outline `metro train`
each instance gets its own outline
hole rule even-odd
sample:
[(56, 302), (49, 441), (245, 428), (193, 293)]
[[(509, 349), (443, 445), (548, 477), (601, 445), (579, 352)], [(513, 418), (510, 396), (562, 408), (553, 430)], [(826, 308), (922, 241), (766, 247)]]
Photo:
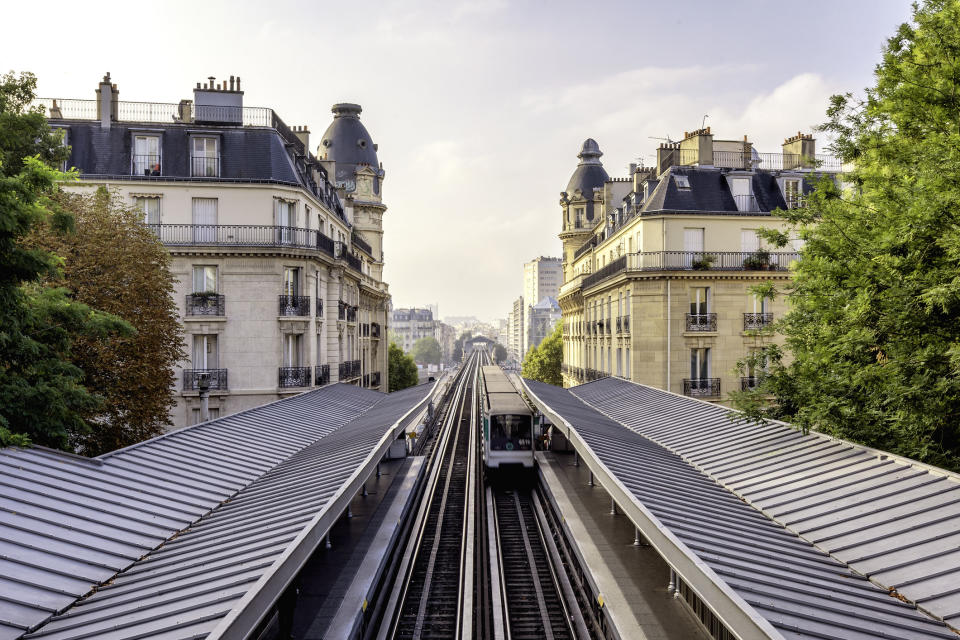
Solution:
[(482, 405), (483, 448), (483, 458), (485, 466), (489, 469), (499, 469), (505, 467), (534, 468), (534, 435), (535, 417), (533, 412), (498, 365), (481, 366), (480, 374)]

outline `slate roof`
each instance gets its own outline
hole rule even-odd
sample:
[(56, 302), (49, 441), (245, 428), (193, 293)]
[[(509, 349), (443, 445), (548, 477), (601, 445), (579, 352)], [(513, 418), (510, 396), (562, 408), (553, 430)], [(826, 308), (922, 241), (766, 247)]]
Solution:
[(336, 162), (336, 179), (337, 183), (354, 181), (356, 168), (361, 165), (368, 165), (378, 174), (374, 181), (375, 193), (379, 193), (379, 165), (376, 146), (366, 128), (359, 118), (362, 109), (359, 104), (340, 103), (333, 105), (334, 119), (323, 134), (319, 151), (325, 158)]
[[(772, 473), (763, 481), (764, 470), (797, 458), (796, 472), (810, 462), (809, 478), (831, 477), (827, 466), (821, 475), (817, 456), (807, 459), (797, 450), (778, 451), (777, 436), (805, 437), (788, 428), (767, 434), (727, 418), (729, 410), (611, 377), (567, 390), (528, 380), (523, 381), (537, 404), (548, 406), (572, 426), (597, 458), (654, 517), (658, 527), (668, 531), (744, 601), (746, 606), (788, 640), (811, 639), (860, 640), (870, 638), (957, 638), (945, 625), (893, 596), (758, 508), (709, 470), (726, 472), (719, 477), (736, 478), (743, 486), (766, 487), (768, 497), (780, 492), (769, 490), (778, 479), (785, 484), (791, 476)], [(832, 492), (824, 489), (818, 500), (824, 513), (831, 513)], [(814, 478), (807, 487), (812, 494), (818, 491)], [(660, 436), (679, 446), (670, 448), (661, 442)], [(832, 504), (835, 509), (843, 508), (842, 500)], [(699, 464), (707, 459), (714, 463), (712, 467)]]
[[(149, 615), (179, 607), (191, 587), (187, 576), (198, 575), (231, 592), (250, 589), (250, 577), (269, 566), (267, 550), (281, 550), (294, 523), (302, 525), (312, 508), (314, 516), (369, 451), (377, 431), (382, 438), (389, 425), (428, 393), (433, 385), (422, 385), (406, 393), (388, 395), (347, 385), (333, 385), (172, 433), (90, 460), (41, 448), (0, 450), (0, 629), (0, 640), (19, 638), (29, 630), (69, 637), (78, 618), (70, 607), (79, 598), (98, 588), (96, 595), (84, 601), (86, 615), (105, 604), (127, 602), (133, 609), (164, 592), (177, 593), (177, 604), (161, 605)], [(307, 497), (289, 488), (259, 506), (274, 507), (273, 515), (288, 511), (282, 524), (253, 508), (257, 522), (228, 517), (241, 513), (237, 504), (254, 504), (251, 497), (278, 487), (278, 478), (308, 458), (323, 477), (310, 486), (324, 489)], [(166, 567), (165, 578), (139, 583), (152, 586), (132, 600), (115, 597), (122, 592), (99, 587), (122, 573), (124, 586), (151, 575), (142, 568), (147, 560), (149, 568)], [(112, 636), (92, 625), (86, 631), (96, 637), (131, 637), (118, 631)], [(216, 547), (229, 551), (229, 568), (217, 564)], [(132, 628), (146, 620), (146, 614), (125, 613)], [(230, 520), (229, 534), (210, 536), (210, 531)], [(237, 563), (239, 549), (260, 549)], [(48, 619), (68, 609), (52, 627)], [(233, 533), (250, 532), (242, 543)], [(200, 555), (183, 552), (188, 548), (205, 550)], [(204, 557), (202, 571), (191, 559)], [(192, 595), (203, 600), (194, 581)], [(178, 620), (196, 620), (181, 611)], [(118, 617), (110, 626), (124, 626)]]

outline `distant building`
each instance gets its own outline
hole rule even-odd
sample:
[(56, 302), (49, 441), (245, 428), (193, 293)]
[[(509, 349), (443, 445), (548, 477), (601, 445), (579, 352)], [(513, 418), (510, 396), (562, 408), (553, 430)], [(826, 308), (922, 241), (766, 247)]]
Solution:
[(440, 345), (442, 356), (444, 362), (452, 362), (453, 356), (453, 352), (458, 334), (456, 329), (447, 323), (439, 321), (435, 321), (434, 332), (434, 336)]
[(398, 344), (405, 352), (409, 352), (418, 340), (425, 337), (435, 337), (435, 320), (431, 310), (424, 308), (400, 308), (392, 311), (390, 329), (391, 335), (396, 338)]
[(210, 418), (261, 405), (318, 385), (340, 382), (387, 391), (387, 350), (383, 341), (390, 295), (383, 279), (382, 184), (384, 177), (372, 139), (359, 118), (359, 105), (337, 104), (317, 156), (311, 152), (307, 127), (288, 127), (273, 109), (245, 106), (239, 78), (196, 85), (190, 99), (172, 103), (122, 102), (108, 74), (98, 86), (95, 100), (44, 100), (51, 127), (63, 132), (72, 154), (67, 164), (79, 168), (79, 179), (64, 188), (86, 193), (106, 184), (126, 203), (143, 209), (143, 220), (169, 250), (177, 305), (187, 344), (187, 361), (177, 367), (172, 422), (179, 428), (201, 420), (198, 388), (203, 380), (210, 385)]
[(561, 318), (561, 309), (556, 299), (545, 295), (539, 302), (528, 309), (528, 316), (525, 324), (528, 332), (528, 349), (536, 347), (552, 332), (556, 324)]
[(546, 298), (556, 299), (563, 279), (562, 259), (540, 256), (524, 264), (523, 295), (525, 313), (523, 322), (521, 343), (523, 347), (519, 350), (524, 354), (531, 348), (537, 346), (542, 338), (535, 339), (531, 325), (531, 308)]
[(509, 357), (521, 363), (525, 355), (524, 344), (524, 323), (526, 315), (526, 310), (524, 304), (524, 300), (522, 296), (513, 301), (512, 309), (508, 316), (508, 344), (504, 345), (507, 348)]
[(660, 145), (655, 168), (631, 167), (631, 176), (611, 179), (602, 166), (600, 148), (592, 138), (583, 143), (579, 163), (560, 199), (564, 281), (558, 297), (564, 324), (564, 382), (568, 386), (606, 375), (622, 376), (641, 383), (712, 401), (722, 401), (728, 392), (754, 385), (756, 371), (741, 377), (734, 371), (737, 362), (777, 337), (758, 332), (787, 310), (783, 299), (759, 299), (749, 292), (750, 286), (771, 281), (782, 286), (789, 281), (788, 264), (799, 257), (800, 241), (781, 250), (766, 248), (756, 233), (759, 228), (785, 229), (785, 221), (774, 211), (804, 206), (804, 198), (820, 175), (841, 171), (838, 160), (816, 154), (813, 136), (800, 134), (786, 138), (781, 153), (758, 153), (748, 140), (715, 140), (709, 128), (686, 133), (680, 142)]

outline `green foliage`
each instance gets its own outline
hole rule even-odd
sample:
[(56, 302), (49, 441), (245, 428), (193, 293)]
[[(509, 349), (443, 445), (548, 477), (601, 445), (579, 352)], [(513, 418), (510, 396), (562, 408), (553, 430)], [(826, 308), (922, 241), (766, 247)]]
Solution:
[(67, 156), (40, 113), (28, 109), (36, 82), (32, 75), (6, 75), (0, 81), (0, 444), (26, 445), (29, 441), (55, 447), (67, 447), (70, 435), (87, 431), (82, 415), (100, 405), (103, 400), (83, 386), (84, 372), (71, 362), (73, 344), (78, 336), (103, 337), (110, 334), (130, 331), (130, 326), (118, 318), (73, 301), (62, 287), (42, 286), (41, 280), (55, 280), (60, 276), (62, 260), (56, 255), (26, 242), (27, 236), (41, 224), (48, 225), (52, 233), (69, 233), (73, 226), (73, 217), (51, 198), (58, 182), (70, 178), (47, 164), (63, 161)]
[(440, 364), (442, 358), (441, 347), (435, 338), (427, 336), (419, 339), (413, 346), (410, 353), (416, 363), (421, 364)]
[(532, 347), (527, 354), (522, 364), (521, 375), (526, 378), (562, 387), (562, 376), (561, 372), (562, 358), (562, 322), (557, 322), (552, 332), (536, 347)]
[[(851, 95), (833, 96), (823, 130), (835, 137), (834, 150), (855, 169), (844, 176), (845, 190), (826, 178), (807, 200), (807, 208), (783, 212), (806, 243), (787, 294), (792, 308), (776, 326), (786, 337), (786, 351), (771, 346), (758, 356), (771, 364), (756, 392), (735, 394), (735, 404), (755, 416), (787, 419), (802, 426), (952, 469), (960, 469), (960, 269), (960, 85), (960, 1), (932, 0), (915, 8), (913, 24), (903, 24), (888, 43), (876, 72), (876, 84), (861, 101)], [(767, 240), (783, 247), (786, 234), (767, 232)], [(741, 371), (758, 362), (742, 361)]]
[(398, 391), (418, 384), (418, 373), (416, 365), (412, 357), (404, 353), (403, 349), (393, 342), (389, 344), (388, 361), (389, 391)]
[(507, 358), (507, 351), (505, 347), (499, 343), (495, 343), (493, 349), (493, 358), (496, 364), (500, 364), (504, 362)]
[(117, 316), (128, 322), (134, 330), (122, 336), (78, 336), (70, 353), (72, 362), (85, 372), (84, 386), (104, 400), (103, 405), (84, 412), (83, 417), (89, 429), (72, 435), (70, 441), (74, 449), (87, 455), (96, 455), (135, 443), (162, 433), (171, 423), (169, 413), (176, 401), (170, 391), (174, 383), (174, 366), (184, 358), (182, 329), (175, 301), (169, 254), (152, 232), (142, 224), (142, 210), (125, 205), (101, 187), (96, 194), (86, 196), (58, 194), (57, 202), (75, 218), (75, 233), (59, 235), (44, 227), (35, 235), (36, 243), (64, 258), (62, 274), (54, 284), (70, 289), (72, 299)]

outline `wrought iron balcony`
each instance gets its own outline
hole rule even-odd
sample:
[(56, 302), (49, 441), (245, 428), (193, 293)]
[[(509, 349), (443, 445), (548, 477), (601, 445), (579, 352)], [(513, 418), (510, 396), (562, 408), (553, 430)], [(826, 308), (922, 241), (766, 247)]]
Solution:
[(686, 396), (702, 398), (703, 397), (719, 397), (721, 394), (720, 378), (702, 378), (700, 379), (683, 379), (683, 392)]
[(345, 252), (342, 257), (347, 263), (353, 269), (358, 272), (362, 272), (362, 263), (361, 259), (349, 253)]
[(741, 378), (741, 391), (746, 391), (754, 389), (758, 386), (759, 379), (755, 376), (746, 376)]
[(381, 335), (381, 325), (375, 322), (370, 324), (370, 336), (375, 339), (380, 339)]
[(310, 316), (310, 296), (288, 295), (279, 295), (279, 311), (278, 315), (283, 316)]
[(743, 327), (744, 331), (761, 329), (773, 323), (773, 313), (743, 313)]
[(132, 175), (141, 176), (161, 176), (161, 165), (160, 156), (156, 154), (148, 154), (146, 155), (133, 155), (133, 164)]
[(228, 389), (228, 380), (227, 369), (183, 369), (183, 390), (188, 391), (195, 391), (199, 390), (201, 381), (205, 376), (209, 386), (209, 390), (215, 390), (220, 391)]
[(691, 332), (713, 332), (717, 331), (717, 313), (695, 314), (686, 313), (686, 331)]
[(265, 247), (284, 247), (313, 250), (334, 257), (334, 242), (318, 230), (270, 225), (206, 225), (184, 224), (160, 224), (149, 226), (163, 244), (169, 246)]
[(361, 365), (360, 360), (354, 360), (352, 361), (344, 361), (339, 363), (339, 378), (341, 381), (358, 377), (361, 375)]
[(311, 385), (311, 367), (279, 367), (279, 388), (307, 387)]
[(220, 158), (216, 157), (198, 156), (191, 156), (191, 176), (196, 177), (220, 177)]
[(328, 363), (323, 365), (317, 365), (315, 368), (314, 382), (315, 386), (320, 386), (328, 384), (330, 381), (330, 369)]
[(186, 296), (186, 305), (185, 307), (187, 316), (225, 316), (225, 296), (221, 294), (209, 293), (193, 293)]
[(586, 368), (584, 371), (584, 381), (588, 382), (590, 381), (597, 380), (608, 377), (611, 375), (603, 371), (599, 371), (591, 368)]
[(356, 322), (358, 307), (348, 304), (341, 300), (339, 302), (338, 315), (338, 319), (350, 322)]
[(372, 249), (371, 245), (362, 238), (354, 231), (351, 236), (351, 240), (353, 245), (365, 252), (372, 257), (373, 255)]
[(370, 385), (370, 374), (364, 374), (362, 380), (362, 386), (367, 389)]
[(323, 317), (323, 298), (317, 298), (316, 303), (315, 312), (317, 317)]
[(378, 370), (378, 372), (374, 372), (370, 374), (370, 387), (375, 388), (379, 387), (381, 383), (381, 374)]

